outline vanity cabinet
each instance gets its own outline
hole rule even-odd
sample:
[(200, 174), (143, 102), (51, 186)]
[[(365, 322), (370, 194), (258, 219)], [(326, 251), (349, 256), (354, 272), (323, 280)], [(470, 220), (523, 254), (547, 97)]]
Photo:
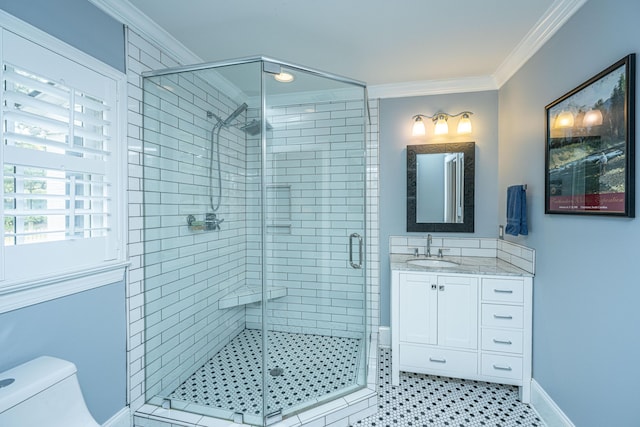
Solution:
[(391, 311), (392, 347), (392, 385), (399, 385), (399, 370), (517, 385), (521, 387), (521, 401), (529, 402), (531, 374), (531, 312), (532, 278), (515, 276), (506, 277), (466, 274), (452, 274), (393, 270), (392, 274)]
[(410, 273), (400, 274), (399, 299), (399, 304), (401, 308), (398, 313), (399, 317), (398, 329), (400, 341), (467, 349), (477, 348), (477, 279), (470, 277), (453, 277)]

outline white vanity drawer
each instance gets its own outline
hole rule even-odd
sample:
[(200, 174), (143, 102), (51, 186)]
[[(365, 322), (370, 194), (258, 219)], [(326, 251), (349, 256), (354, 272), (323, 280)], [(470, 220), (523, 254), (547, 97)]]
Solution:
[(523, 294), (524, 288), (522, 280), (516, 279), (490, 278), (484, 278), (482, 281), (482, 299), (488, 301), (515, 303), (523, 303)]
[(523, 348), (523, 330), (509, 329), (505, 330), (501, 329), (483, 328), (481, 332), (481, 346), (482, 350), (488, 351), (505, 352), (518, 354), (522, 354)]
[(523, 306), (514, 306), (495, 304), (482, 304), (482, 326), (495, 327), (518, 328), (523, 328)]
[(520, 380), (522, 379), (522, 358), (518, 357), (510, 356), (487, 354), (483, 353), (481, 357), (481, 375), (486, 376), (505, 378)]
[(475, 374), (477, 371), (477, 353), (434, 348), (410, 344), (400, 344), (400, 370), (405, 369), (416, 372), (424, 372), (441, 371), (451, 373)]

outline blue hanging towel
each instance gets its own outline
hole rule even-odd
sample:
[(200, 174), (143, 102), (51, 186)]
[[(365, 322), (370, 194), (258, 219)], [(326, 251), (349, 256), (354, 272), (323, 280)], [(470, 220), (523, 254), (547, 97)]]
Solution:
[(526, 191), (523, 185), (508, 186), (507, 193), (507, 224), (505, 229), (505, 233), (515, 236), (519, 234), (524, 235), (528, 235), (526, 204)]

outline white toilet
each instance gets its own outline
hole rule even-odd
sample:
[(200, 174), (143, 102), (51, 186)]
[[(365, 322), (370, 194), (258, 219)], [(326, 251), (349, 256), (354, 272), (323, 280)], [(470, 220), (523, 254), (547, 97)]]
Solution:
[(7, 371), (0, 373), (0, 426), (5, 427), (99, 427), (87, 409), (76, 375), (77, 369), (73, 363), (53, 357), (43, 356), (25, 363)]

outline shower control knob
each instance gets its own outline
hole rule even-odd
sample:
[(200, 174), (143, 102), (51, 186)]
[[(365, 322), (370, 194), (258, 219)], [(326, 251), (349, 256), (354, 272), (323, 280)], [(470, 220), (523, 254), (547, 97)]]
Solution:
[(225, 220), (223, 219), (218, 219), (215, 213), (208, 213), (205, 217), (205, 226), (206, 230), (220, 230), (220, 224)]

